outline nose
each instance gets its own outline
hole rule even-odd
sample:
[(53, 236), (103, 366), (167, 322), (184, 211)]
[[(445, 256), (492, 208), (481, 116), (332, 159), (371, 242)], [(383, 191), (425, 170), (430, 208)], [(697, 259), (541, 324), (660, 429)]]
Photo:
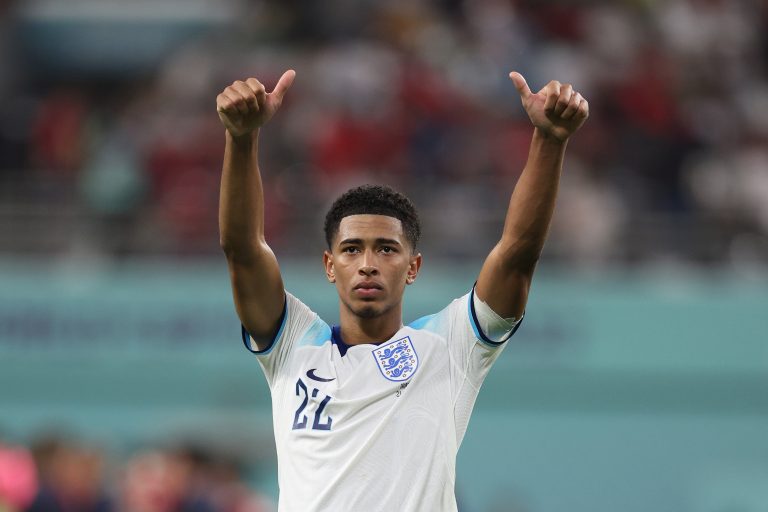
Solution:
[(364, 255), (361, 267), (359, 269), (359, 274), (367, 276), (373, 276), (378, 275), (378, 270), (374, 260), (374, 256), (370, 251), (366, 251)]

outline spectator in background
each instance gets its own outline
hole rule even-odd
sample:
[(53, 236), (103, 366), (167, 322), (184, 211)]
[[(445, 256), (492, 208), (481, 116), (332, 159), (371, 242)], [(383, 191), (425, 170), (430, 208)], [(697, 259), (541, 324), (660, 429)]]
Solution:
[[(308, 76), (287, 102), (262, 157), (274, 174), (264, 183), (272, 225), (266, 227), (281, 254), (303, 256), (304, 240), (318, 228), (313, 219), (341, 189), (386, 175), (386, 181), (411, 191), (423, 209), (425, 226), (438, 224), (448, 203), (456, 219), (473, 219), (475, 241), (453, 257), (479, 257), (495, 240), (492, 220), (503, 212), (488, 210), (488, 193), (503, 195), (520, 167), (527, 141), (516, 107), (504, 94), (504, 77), (493, 72), (510, 62), (540, 83), (554, 67), (592, 96), (602, 98), (573, 153), (579, 160), (579, 191), (557, 208), (568, 226), (554, 236), (545, 257), (590, 266), (652, 261), (666, 255), (692, 262), (739, 264), (746, 253), (756, 262), (768, 261), (766, 194), (761, 164), (768, 147), (766, 55), (768, 51), (768, 7), (754, 0), (671, 0), (667, 2), (550, 2), (493, 0), (422, 2), (372, 0), (355, 6), (348, 2), (289, 2), (225, 3), (218, 7), (232, 20), (155, 57), (161, 63), (142, 77), (129, 73), (110, 75), (110, 69), (78, 70), (48, 81), (45, 65), (68, 66), (60, 61), (24, 70), (19, 58), (7, 60), (11, 68), (0, 84), (11, 98), (1, 125), (0, 196), (19, 217), (0, 224), (0, 248), (24, 255), (29, 251), (77, 252), (67, 230), (89, 239), (79, 244), (113, 257), (139, 254), (216, 255), (215, 197), (210, 186), (218, 177), (219, 129), (208, 113), (210, 96), (220, 85), (258, 69), (277, 79), (278, 64), (289, 61)], [(593, 197), (618, 212), (602, 226), (577, 221), (595, 206)], [(426, 244), (440, 252), (451, 243), (450, 229), (432, 229)], [(11, 42), (0, 37), (0, 53), (23, 55), (29, 37)], [(11, 33), (27, 29), (11, 17), (2, 24)], [(2, 246), (2, 240), (17, 240), (27, 232), (49, 234)], [(483, 169), (469, 182), (460, 170), (469, 166)], [(102, 34), (100, 26), (84, 20), (82, 30)], [(585, 237), (567, 235), (576, 227)], [(586, 240), (595, 240), (599, 249), (592, 250)], [(81, 225), (98, 226), (83, 234)], [(83, 194), (69, 193), (79, 183)], [(468, 191), (461, 203), (453, 198)], [(435, 182), (445, 189), (435, 194)]]
[(273, 509), (269, 501), (247, 487), (242, 479), (242, 471), (231, 460), (200, 445), (187, 445), (175, 450), (144, 450), (133, 455), (125, 465), (119, 486), (119, 498), (116, 512), (271, 512)]
[(114, 508), (104, 489), (104, 461), (101, 452), (96, 448), (58, 436), (40, 438), (34, 443), (33, 452), (39, 473), (40, 484), (36, 495), (26, 512), (111, 512)]
[(33, 500), (38, 490), (37, 472), (31, 455), (28, 450), (22, 447), (6, 445), (0, 440), (0, 512), (19, 512), (24, 510)]
[(234, 457), (212, 448), (204, 443), (187, 443), (173, 449), (147, 449), (133, 453), (117, 471), (111, 473), (116, 479), (107, 479), (103, 456), (96, 448), (84, 442), (56, 434), (41, 437), (34, 442), (32, 450), (0, 442), (0, 512), (273, 512), (274, 507), (270, 499), (251, 488), (244, 480), (244, 466)]

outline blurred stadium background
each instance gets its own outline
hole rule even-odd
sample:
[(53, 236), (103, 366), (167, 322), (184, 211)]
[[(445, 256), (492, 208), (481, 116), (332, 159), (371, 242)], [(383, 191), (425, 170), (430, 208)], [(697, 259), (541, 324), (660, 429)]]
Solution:
[(424, 276), (407, 294), (409, 322), (467, 290), (500, 230), (507, 199), (525, 160), (531, 129), (506, 74), (519, 69), (534, 88), (553, 78), (574, 83), (591, 102), (591, 119), (570, 144), (556, 219), (536, 278), (525, 324), (487, 379), (458, 458), (457, 491), (463, 512), (538, 512), (575, 511), (766, 512), (768, 506), (768, 4), (759, 0), (583, 1), (427, 0), (26, 0), (0, 3), (0, 510), (161, 512), (273, 510), (277, 492), (269, 397), (260, 369), (241, 344), (217, 233), (216, 214), (223, 133), (214, 109), (215, 95), (233, 80), (255, 75), (271, 85), (287, 67), (298, 72), (282, 110), (261, 135), (269, 241), (280, 259), (288, 287), (329, 321), (337, 318), (334, 290), (324, 282), (320, 264), (322, 212), (348, 186), (370, 181), (391, 184), (411, 195), (424, 216)]

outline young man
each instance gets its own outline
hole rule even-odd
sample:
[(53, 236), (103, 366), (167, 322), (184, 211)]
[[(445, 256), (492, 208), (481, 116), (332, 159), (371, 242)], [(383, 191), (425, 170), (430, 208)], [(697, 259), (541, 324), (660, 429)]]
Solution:
[(281, 511), (456, 511), (454, 492), (455, 460), (477, 393), (489, 369), (523, 317), (532, 276), (550, 225), (567, 140), (588, 117), (588, 103), (569, 85), (553, 81), (534, 95), (519, 72), (509, 73), (534, 128), (527, 165), (514, 189), (500, 240), (487, 257), (473, 289), (438, 313), (402, 326), (402, 300), (405, 287), (416, 280), (422, 260), (416, 246), (419, 234), (418, 218), (410, 200), (386, 187), (366, 186), (349, 191), (336, 201), (327, 216), (325, 225), (328, 247), (323, 256), (327, 279), (336, 286), (340, 303), (340, 326), (330, 327), (284, 288), (277, 262), (264, 237), (264, 216), (257, 141), (259, 130), (277, 111), (296, 74), (291, 70), (284, 73), (271, 94), (254, 78), (233, 83), (217, 97), (217, 109), (226, 134), (219, 217), (222, 246), (227, 257), (236, 309), (243, 326), (243, 339), (264, 370), (272, 394), (274, 430), (278, 456)]

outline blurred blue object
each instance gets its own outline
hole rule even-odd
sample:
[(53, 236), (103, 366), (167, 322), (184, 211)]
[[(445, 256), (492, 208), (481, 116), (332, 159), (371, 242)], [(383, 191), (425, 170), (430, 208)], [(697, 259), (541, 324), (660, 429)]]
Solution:
[(227, 2), (215, 3), (196, 0), (185, 1), (171, 0), (159, 0), (151, 2), (105, 2), (86, 0), (68, 2), (36, 0), (20, 3), (17, 13), (18, 23), (16, 30), (22, 51), (35, 70), (46, 76), (56, 76), (69, 79), (76, 77), (108, 77), (137, 78), (136, 73), (145, 74), (152, 72), (178, 45), (231, 21), (231, 11), (226, 8)]
[[(765, 495), (758, 476), (766, 473), (768, 417), (768, 288), (764, 278), (746, 280), (731, 274), (604, 273), (593, 277), (549, 269), (537, 276), (524, 325), (491, 372), (480, 395), (460, 455), (456, 489), (472, 510), (521, 510), (555, 512), (577, 502), (573, 509), (604, 511), (674, 510), (678, 512), (707, 512), (729, 503), (751, 512)], [(223, 263), (180, 266), (158, 263), (52, 268), (5, 261), (0, 272), (0, 419), (7, 433), (21, 440), (33, 433), (63, 425), (101, 443), (125, 448), (141, 442), (188, 436), (273, 464), (269, 392), (255, 360), (242, 345)], [(414, 317), (440, 309), (450, 298), (466, 292), (480, 264), (448, 265), (431, 262), (405, 298)], [(310, 262), (284, 261), (282, 268), (287, 287), (332, 323), (337, 317), (336, 303), (319, 267)], [(723, 478), (751, 473), (755, 478)]]

